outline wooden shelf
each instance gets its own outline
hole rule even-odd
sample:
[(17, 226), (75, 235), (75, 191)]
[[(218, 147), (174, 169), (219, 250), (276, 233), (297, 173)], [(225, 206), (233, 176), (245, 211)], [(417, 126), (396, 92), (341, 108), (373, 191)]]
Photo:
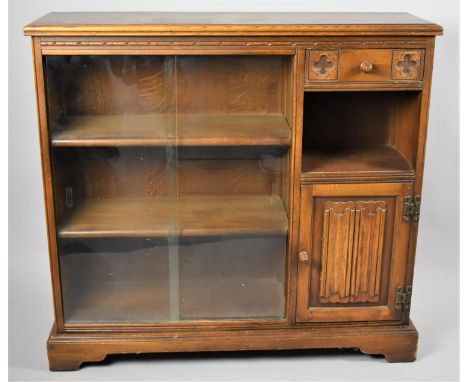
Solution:
[(170, 317), (169, 288), (167, 281), (157, 281), (156, 277), (153, 281), (129, 282), (112, 282), (106, 281), (84, 282), (73, 285), (73, 289), (69, 289), (65, 294), (65, 316), (68, 323), (146, 323), (168, 321)]
[(232, 319), (263, 318), (279, 319), (284, 317), (284, 285), (277, 280), (271, 279), (242, 279), (212, 280), (208, 279), (188, 281), (181, 284), (180, 299), (180, 320)]
[[(74, 285), (74, 289), (66, 293), (65, 313), (67, 322), (72, 324), (87, 323), (156, 323), (170, 320), (169, 282), (155, 282), (97, 282), (82, 283)], [(284, 287), (279, 281), (271, 279), (261, 279), (211, 280), (207, 279), (188, 283), (185, 288), (181, 287), (179, 303), (180, 320), (209, 320), (262, 318), (267, 319), (281, 319), (284, 315)]]
[(170, 198), (150, 199), (93, 199), (78, 201), (74, 207), (66, 211), (60, 223), (58, 231), (59, 236), (63, 238), (132, 237), (198, 236), (238, 235), (247, 234), (286, 234), (288, 227), (288, 221), (282, 200), (277, 196), (255, 196), (223, 197), (207, 197), (174, 199)]
[(349, 149), (338, 149), (330, 151), (304, 150), (302, 160), (302, 180), (315, 179), (334, 179), (357, 178), (359, 177), (371, 179), (385, 178), (414, 179), (414, 171), (410, 163), (394, 148), (390, 146), (384, 145), (382, 146), (361, 147)]
[(290, 129), (284, 116), (277, 114), (212, 115), (202, 114), (180, 115), (149, 115), (84, 116), (65, 117), (57, 128), (53, 131), (51, 140), (53, 146), (164, 146), (169, 145), (188, 146), (285, 145), (290, 145)]

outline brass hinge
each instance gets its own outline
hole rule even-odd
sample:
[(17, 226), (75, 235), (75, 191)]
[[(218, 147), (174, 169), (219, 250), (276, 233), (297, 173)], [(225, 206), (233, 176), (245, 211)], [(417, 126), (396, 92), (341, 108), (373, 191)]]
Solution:
[(403, 221), (406, 222), (417, 222), (419, 221), (420, 213), (421, 197), (420, 195), (416, 195), (413, 197), (407, 194), (404, 198), (403, 217)]
[(396, 295), (395, 310), (407, 310), (410, 308), (411, 302), (412, 291), (412, 287), (413, 286), (410, 285), (406, 286), (401, 286), (397, 287), (396, 291)]

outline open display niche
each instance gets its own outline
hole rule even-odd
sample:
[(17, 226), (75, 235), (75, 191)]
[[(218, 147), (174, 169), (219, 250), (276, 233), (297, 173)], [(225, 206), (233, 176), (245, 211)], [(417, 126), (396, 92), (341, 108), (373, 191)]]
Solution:
[(414, 173), (419, 125), (420, 91), (382, 91), (378, 92), (356, 91), (329, 92), (307, 92), (304, 99), (302, 179), (331, 180), (335, 181), (346, 178), (360, 178), (372, 180), (383, 179), (409, 180), (414, 179)]

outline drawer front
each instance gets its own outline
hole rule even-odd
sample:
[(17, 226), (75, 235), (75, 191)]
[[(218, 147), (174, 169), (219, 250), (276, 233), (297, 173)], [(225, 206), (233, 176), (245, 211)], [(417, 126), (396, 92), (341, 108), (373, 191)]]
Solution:
[(346, 49), (344, 50), (309, 50), (307, 53), (306, 76), (306, 82), (327, 81), (358, 82), (375, 82), (412, 81), (420, 81), (422, 78), (422, 50), (380, 49)]
[(391, 71), (392, 51), (385, 49), (375, 49), (373, 50), (346, 50), (341, 52), (339, 62), (339, 75), (338, 79), (342, 81), (356, 81), (360, 82), (375, 81), (387, 81), (391, 79)]

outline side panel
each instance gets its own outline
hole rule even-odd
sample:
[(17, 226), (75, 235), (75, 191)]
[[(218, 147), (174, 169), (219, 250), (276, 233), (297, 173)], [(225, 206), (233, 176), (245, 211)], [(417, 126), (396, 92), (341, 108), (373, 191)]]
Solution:
[(39, 122), (39, 135), (41, 150), (41, 156), (45, 205), (48, 236), (50, 265), (54, 302), (54, 311), (56, 327), (58, 332), (63, 331), (63, 311), (61, 293), (59, 264), (58, 255), (56, 229), (56, 219), (54, 203), (52, 173), (50, 155), (48, 125), (46, 109), (45, 78), (44, 78), (43, 57), (41, 51), (41, 38), (37, 37), (33, 37), (32, 42), (37, 105), (38, 118)]

